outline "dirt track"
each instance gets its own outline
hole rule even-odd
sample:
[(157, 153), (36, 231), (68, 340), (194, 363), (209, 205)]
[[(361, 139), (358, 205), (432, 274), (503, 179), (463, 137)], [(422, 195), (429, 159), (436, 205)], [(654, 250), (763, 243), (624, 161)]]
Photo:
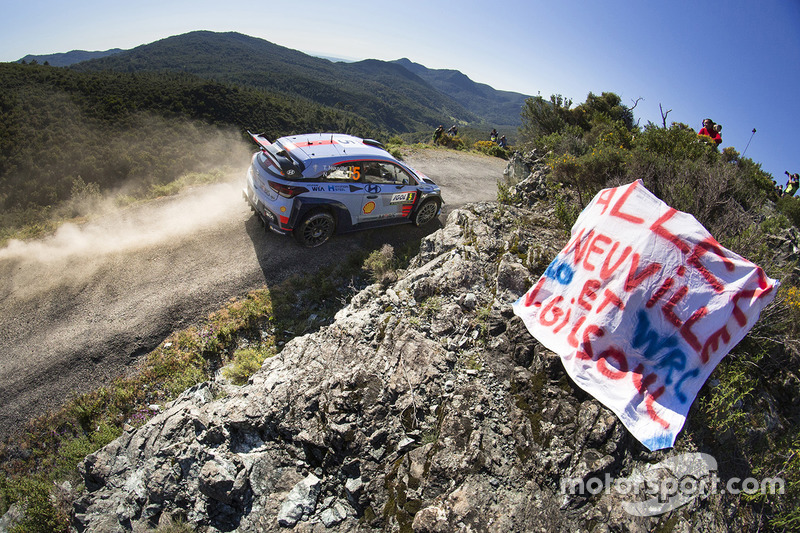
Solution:
[[(298, 270), (312, 271), (357, 250), (378, 248), (384, 243), (398, 244), (436, 230), (441, 224), (419, 228), (409, 225), (337, 236), (319, 249), (309, 250), (297, 246), (292, 239), (264, 231), (251, 214), (240, 193), (245, 163), (239, 176), (231, 176), (231, 182), (197, 189), (119, 212), (80, 227), (68, 225), (51, 238), (27, 243), (14, 243), (0, 251), (0, 439), (11, 435), (31, 418), (59, 406), (68, 396), (95, 388), (124, 373), (142, 355), (152, 350), (171, 332), (195, 322), (227, 301), (265, 284), (269, 285)], [(424, 150), (406, 157), (408, 163), (440, 184), (446, 204), (441, 222), (450, 210), (465, 203), (496, 199), (496, 182), (501, 176), (506, 163), (500, 159), (440, 150)]]

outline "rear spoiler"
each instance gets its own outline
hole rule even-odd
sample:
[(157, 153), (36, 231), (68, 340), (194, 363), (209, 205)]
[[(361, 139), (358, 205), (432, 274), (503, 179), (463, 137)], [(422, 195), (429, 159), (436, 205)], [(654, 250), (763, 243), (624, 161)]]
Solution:
[(272, 143), (268, 139), (261, 134), (254, 134), (248, 130), (247, 132), (254, 141), (265, 150)]
[(255, 134), (249, 131), (247, 132), (251, 137), (260, 147), (262, 152), (275, 163), (280, 170), (282, 175), (294, 177), (302, 173), (305, 168), (304, 164), (289, 153), (277, 142), (273, 144), (265, 137), (261, 134)]

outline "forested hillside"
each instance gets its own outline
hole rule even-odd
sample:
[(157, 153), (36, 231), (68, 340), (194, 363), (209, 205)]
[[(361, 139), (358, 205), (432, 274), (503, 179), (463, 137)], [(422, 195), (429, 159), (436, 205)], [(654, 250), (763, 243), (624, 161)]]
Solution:
[(527, 97), (523, 94), (510, 91), (497, 90), (487, 84), (477, 83), (459, 71), (450, 69), (431, 69), (404, 58), (393, 62), (416, 74), (441, 92), (450, 96), (468, 109), (480, 115), (486, 122), (499, 129), (516, 129), (520, 124), (520, 113)]
[(115, 48), (104, 51), (94, 51), (74, 50), (69, 52), (40, 55), (27, 55), (20, 59), (19, 62), (45, 64), (52, 66), (68, 66), (80, 62), (115, 54), (124, 51), (119, 48)]
[(188, 172), (210, 170), (229, 160), (232, 143), (242, 142), (244, 129), (263, 132), (269, 137), (308, 131), (340, 131), (367, 136), (378, 135), (371, 125), (351, 112), (324, 107), (304, 99), (233, 86), (187, 74), (159, 73), (79, 72), (68, 69), (38, 65), (0, 64), (0, 228), (4, 230), (40, 221), (55, 206), (73, 198), (134, 184), (138, 187), (167, 183)]
[(355, 112), (378, 128), (394, 132), (406, 132), (432, 129), (445, 120), (463, 123), (479, 122), (480, 118), (406, 69), (392, 63), (370, 60), (354, 63), (336, 63), (273, 44), (267, 41), (236, 33), (218, 33), (198, 31), (165, 39), (110, 56), (78, 64), (70, 67), (82, 71), (112, 70), (123, 72), (184, 72), (229, 83), (280, 92), (289, 95), (304, 97), (313, 102)]
[[(53, 218), (61, 219), (82, 215), (84, 200), (121, 187), (138, 190), (169, 183), (183, 174), (217, 168), (231, 155), (230, 143), (243, 139), (244, 129), (263, 132), (269, 137), (308, 131), (338, 131), (378, 138), (405, 133), (416, 139), (429, 136), (438, 124), (458, 124), (466, 131), (488, 131), (488, 125), (504, 128), (513, 140), (523, 96), (476, 83), (457, 71), (434, 71), (408, 61), (391, 62), (368, 60), (352, 63), (332, 62), (241, 34), (200, 31), (172, 37), (125, 51), (52, 54), (53, 64), (43, 56), (29, 62), (0, 65), (0, 243), (21, 228), (33, 229), (33, 235), (48, 229), (39, 225)], [(55, 64), (70, 64), (70, 68), (54, 68)]]

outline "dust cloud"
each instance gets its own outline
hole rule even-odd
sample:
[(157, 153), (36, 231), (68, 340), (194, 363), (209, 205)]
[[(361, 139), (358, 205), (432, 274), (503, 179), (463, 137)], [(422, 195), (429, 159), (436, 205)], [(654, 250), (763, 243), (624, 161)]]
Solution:
[[(228, 166), (222, 181), (212, 184), (191, 186), (177, 195), (163, 197), (125, 207), (117, 207), (111, 197), (98, 203), (89, 221), (81, 224), (65, 223), (51, 236), (31, 241), (10, 240), (0, 251), (0, 302), (29, 297), (58, 287), (81, 285), (98, 270), (112, 264), (125, 265), (125, 255), (149, 253), (169, 254), (170, 248), (180, 246), (185, 239), (202, 239), (203, 232), (213, 232), (229, 223), (243, 224), (249, 212), (241, 194), (245, 172), (253, 150), (244, 141), (238, 141), (229, 145), (224, 163), (229, 165), (232, 160), (238, 161), (239, 167)], [(210, 169), (221, 168), (208, 165)]]
[(106, 208), (100, 218), (81, 225), (66, 223), (59, 228), (54, 235), (40, 240), (26, 242), (12, 239), (0, 253), (0, 260), (13, 259), (36, 262), (57, 262), (73, 256), (89, 255), (96, 256), (139, 249), (178, 239), (187, 234), (214, 227), (231, 214), (232, 210), (243, 202), (241, 195), (241, 183), (231, 180), (226, 182), (203, 186), (177, 196), (154, 200), (144, 205), (117, 210)]

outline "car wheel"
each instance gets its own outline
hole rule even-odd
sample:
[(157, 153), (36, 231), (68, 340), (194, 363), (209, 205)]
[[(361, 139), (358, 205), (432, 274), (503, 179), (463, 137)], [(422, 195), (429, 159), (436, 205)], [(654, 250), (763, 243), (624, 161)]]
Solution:
[(326, 212), (317, 212), (307, 215), (295, 229), (294, 234), (299, 243), (307, 247), (315, 247), (324, 244), (333, 235), (335, 228), (335, 221), (332, 215)]
[(421, 226), (433, 220), (438, 214), (440, 207), (439, 201), (435, 199), (428, 199), (421, 204), (414, 217), (414, 224), (417, 226)]

